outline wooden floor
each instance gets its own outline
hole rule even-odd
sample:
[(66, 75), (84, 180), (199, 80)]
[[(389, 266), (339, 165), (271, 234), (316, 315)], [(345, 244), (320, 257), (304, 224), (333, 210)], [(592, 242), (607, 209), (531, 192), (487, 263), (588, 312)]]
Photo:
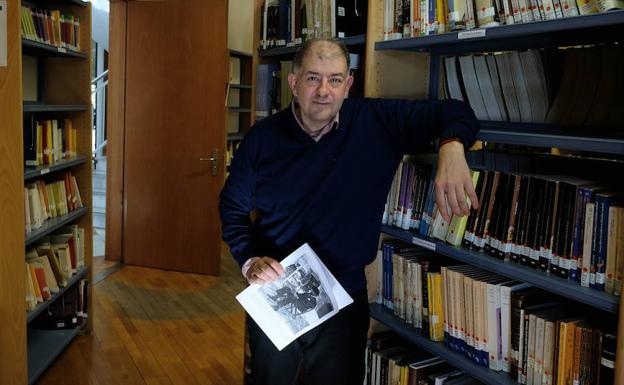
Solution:
[(38, 380), (37, 385), (79, 385), (83, 384), (104, 385), (147, 384), (188, 385), (201, 384), (242, 385), (243, 361), (244, 313), (234, 297), (245, 285), (237, 266), (230, 256), (222, 259), (222, 276), (216, 277), (126, 266), (94, 285), (92, 292), (94, 308), (90, 313), (94, 323), (93, 335), (79, 336)]

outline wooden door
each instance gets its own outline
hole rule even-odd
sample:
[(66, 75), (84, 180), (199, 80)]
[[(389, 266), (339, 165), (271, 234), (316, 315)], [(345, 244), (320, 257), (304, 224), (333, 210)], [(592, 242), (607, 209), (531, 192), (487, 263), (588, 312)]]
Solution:
[[(129, 264), (205, 274), (218, 274), (220, 258), (220, 230), (218, 210), (218, 196), (224, 180), (223, 152), (225, 143), (225, 93), (227, 78), (228, 53), (226, 44), (227, 0), (167, 0), (163, 1), (135, 1), (127, 3), (126, 90), (123, 207), (123, 255), (125, 263)], [(211, 159), (214, 154), (217, 162), (215, 171)]]

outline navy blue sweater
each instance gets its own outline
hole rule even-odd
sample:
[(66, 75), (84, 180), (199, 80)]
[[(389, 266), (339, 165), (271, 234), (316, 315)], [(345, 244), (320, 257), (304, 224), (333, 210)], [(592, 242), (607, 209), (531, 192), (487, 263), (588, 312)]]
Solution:
[[(474, 142), (478, 128), (478, 122), (469, 106), (457, 101), (420, 102), (383, 99), (345, 99), (340, 111), (338, 128), (327, 133), (317, 142), (303, 131), (288, 108), (255, 124), (241, 143), (232, 161), (230, 172), (220, 196), (220, 208), (223, 236), (233, 255), (241, 265), (252, 256), (268, 256), (281, 260), (306, 241), (349, 293), (365, 287), (364, 267), (375, 258), (381, 220), (388, 191), (403, 154), (416, 153), (436, 138), (459, 137), (467, 147)], [(257, 215), (252, 224), (250, 214), (254, 209)]]

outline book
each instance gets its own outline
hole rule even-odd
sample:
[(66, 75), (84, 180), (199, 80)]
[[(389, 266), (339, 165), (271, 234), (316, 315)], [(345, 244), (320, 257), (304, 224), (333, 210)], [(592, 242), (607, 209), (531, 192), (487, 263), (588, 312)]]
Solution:
[(351, 298), (324, 265), (310, 246), (306, 243), (294, 251), (280, 262), (284, 268), (285, 273), (276, 281), (262, 285), (252, 284), (235, 297), (258, 325), (275, 345), (277, 349), (281, 350), (297, 338), (314, 328), (334, 315), (342, 308), (353, 302)]

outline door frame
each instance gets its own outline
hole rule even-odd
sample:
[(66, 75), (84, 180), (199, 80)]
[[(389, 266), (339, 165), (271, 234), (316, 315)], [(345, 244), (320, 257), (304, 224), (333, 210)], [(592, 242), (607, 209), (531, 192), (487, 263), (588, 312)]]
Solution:
[(124, 153), (126, 122), (125, 123), (126, 65), (127, 29), (127, 0), (110, 0), (109, 25), (109, 88), (107, 116), (108, 128), (106, 198), (106, 219), (105, 260), (123, 262), (123, 245), (124, 189)]

